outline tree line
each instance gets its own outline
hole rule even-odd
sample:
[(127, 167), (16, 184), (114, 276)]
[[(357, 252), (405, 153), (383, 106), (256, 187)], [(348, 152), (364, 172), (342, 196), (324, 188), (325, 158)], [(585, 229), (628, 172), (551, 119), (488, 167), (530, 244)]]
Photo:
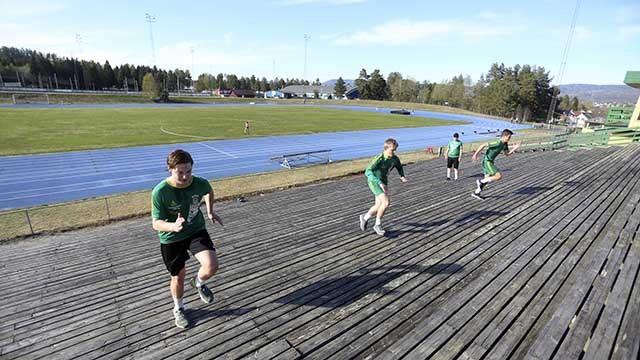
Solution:
[(482, 74), (479, 80), (474, 85), (469, 76), (460, 75), (439, 83), (424, 81), (420, 82), (410, 78), (404, 78), (400, 72), (391, 72), (385, 79), (378, 69), (369, 74), (366, 69), (362, 69), (355, 83), (362, 99), (399, 101), (452, 106), (481, 113), (525, 121), (545, 121), (554, 96), (558, 97), (554, 113), (556, 117), (561, 110), (580, 110), (585, 108), (575, 96), (572, 100), (567, 96), (559, 97), (559, 89), (551, 85), (551, 78), (548, 71), (541, 67), (527, 65), (507, 67), (503, 64), (493, 63), (486, 74)]
[[(247, 77), (239, 77), (233, 74), (202, 74), (192, 82), (192, 74), (187, 70), (177, 69), (169, 71), (155, 67), (130, 65), (126, 64), (113, 67), (107, 60), (104, 64), (93, 61), (79, 60), (74, 58), (62, 57), (49, 53), (44, 54), (34, 50), (9, 47), (0, 47), (0, 85), (11, 83), (27, 87), (55, 89), (96, 90), (118, 90), (141, 91), (145, 74), (151, 74), (159, 89), (173, 92), (193, 88), (198, 92), (220, 88), (265, 91), (279, 89), (291, 85), (310, 85), (309, 81), (298, 79), (281, 79), (277, 78), (268, 80), (264, 77), (259, 79), (254, 75)], [(320, 84), (319, 78), (311, 84)]]

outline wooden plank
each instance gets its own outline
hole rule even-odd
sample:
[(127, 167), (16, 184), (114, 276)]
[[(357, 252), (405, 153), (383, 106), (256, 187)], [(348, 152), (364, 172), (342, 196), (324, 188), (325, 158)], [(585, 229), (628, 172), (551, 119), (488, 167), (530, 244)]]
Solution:
[[(398, 317), (396, 316), (392, 317), (394, 318), (389, 318), (385, 320), (384, 324), (386, 325), (387, 324), (391, 321), (395, 320)], [(427, 294), (424, 295), (427, 296), (431, 295), (431, 292), (430, 292)], [(354, 346), (350, 346), (349, 349), (352, 349), (353, 347)], [(369, 336), (371, 335), (367, 335), (367, 338), (371, 337)], [(370, 330), (368, 334), (371, 334), (371, 332)], [(397, 330), (393, 330), (396, 332), (397, 332)], [(458, 301), (457, 299), (456, 301)], [(465, 267), (466, 269), (466, 266)]]
[[(441, 324), (445, 320), (446, 314), (452, 313), (466, 297), (475, 293), (480, 293), (476, 290), (471, 289), (482, 287), (483, 281), (476, 280), (473, 284), (465, 289), (465, 293), (462, 298), (458, 297), (456, 303), (445, 303), (434, 316), (432, 316), (423, 321), (424, 326), (419, 326), (401, 341), (394, 345), (393, 347), (383, 354), (383, 358), (388, 357), (393, 357), (395, 349), (410, 349), (414, 347), (410, 345), (418, 340), (419, 346), (414, 351), (426, 354), (437, 349), (437, 344), (432, 341), (441, 341), (445, 339), (442, 334), (447, 333), (440, 327), (433, 337), (426, 338), (430, 342), (424, 342), (418, 339), (425, 339), (426, 336), (431, 333), (428, 329), (435, 329), (436, 324)], [(493, 268), (500, 271), (495, 274), (500, 274), (500, 278), (506, 276), (506, 280), (511, 278), (508, 274), (517, 274), (517, 268), (507, 268), (504, 263), (499, 265), (501, 266)], [(536, 250), (536, 247), (530, 247), (526, 244), (521, 243), (517, 245), (521, 248), (516, 250), (516, 253), (522, 250), (526, 249), (525, 253), (531, 253), (527, 258), (531, 259), (534, 254), (532, 250)], [(481, 274), (481, 278), (491, 280), (492, 278), (489, 273)], [(452, 333), (456, 328), (445, 324), (447, 329)], [(504, 257), (514, 259), (514, 256), (505, 254)], [(501, 268), (505, 268), (507, 272), (502, 272)], [(478, 304), (476, 308), (483, 306)], [(518, 260), (522, 262), (528, 260)]]

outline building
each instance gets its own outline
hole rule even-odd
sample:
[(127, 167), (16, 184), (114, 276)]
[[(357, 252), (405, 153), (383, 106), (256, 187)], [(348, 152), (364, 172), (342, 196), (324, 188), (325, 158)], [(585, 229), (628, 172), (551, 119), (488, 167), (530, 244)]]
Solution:
[(231, 94), (231, 89), (219, 88), (214, 91), (214, 93), (215, 95), (223, 97), (229, 97)]
[(277, 98), (281, 99), (286, 97), (285, 96), (283, 92), (275, 90), (269, 90), (271, 91), (266, 91), (264, 94), (264, 98)]
[(230, 93), (229, 97), (246, 98), (254, 98), (256, 95), (254, 90), (238, 89), (232, 89)]

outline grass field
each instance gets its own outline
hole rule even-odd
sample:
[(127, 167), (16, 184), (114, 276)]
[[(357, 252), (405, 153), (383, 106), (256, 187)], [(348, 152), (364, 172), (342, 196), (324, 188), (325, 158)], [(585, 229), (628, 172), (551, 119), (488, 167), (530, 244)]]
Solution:
[[(453, 107), (428, 104), (403, 102), (368, 100), (334, 100), (308, 99), (306, 104), (364, 106), (386, 108), (401, 108), (439, 112), (485, 116), (485, 115)], [(148, 96), (129, 94), (80, 94), (48, 93), (51, 104), (109, 104), (132, 103), (153, 103)], [(252, 102), (259, 103), (296, 104), (302, 104), (303, 100), (299, 98), (295, 99), (275, 99), (253, 98), (223, 98), (211, 96), (198, 97), (190, 96), (180, 96), (182, 97), (171, 96), (170, 101), (176, 103), (212, 103), (221, 104), (248, 103)], [(0, 91), (0, 104), (12, 104), (12, 92), (4, 92)]]
[(0, 108), (0, 155), (12, 155), (149, 145), (185, 142), (204, 140), (165, 134), (161, 128), (171, 132), (213, 139), (226, 139), (243, 137), (244, 120), (250, 120), (252, 128), (252, 136), (263, 136), (390, 128), (434, 126), (453, 124), (458, 122), (426, 118), (313, 107), (283, 107), (153, 108), (73, 109), (22, 109)]

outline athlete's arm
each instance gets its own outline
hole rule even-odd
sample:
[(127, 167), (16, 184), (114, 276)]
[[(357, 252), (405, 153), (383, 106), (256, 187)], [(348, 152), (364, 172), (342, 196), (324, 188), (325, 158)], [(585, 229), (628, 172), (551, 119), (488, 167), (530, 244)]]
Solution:
[(156, 219), (153, 220), (152, 225), (154, 230), (164, 232), (179, 232), (182, 230), (185, 219), (178, 212), (178, 217), (175, 222), (169, 222), (164, 220)]
[(509, 156), (515, 153), (515, 151), (519, 148), (520, 144), (521, 143), (516, 143), (513, 148), (509, 150), (510, 149), (505, 149), (504, 154), (506, 155), (504, 156)]
[(489, 145), (488, 143), (484, 143), (477, 149), (472, 158), (473, 161), (475, 161), (477, 160), (477, 156), (479, 155), (481, 151)]
[(208, 215), (208, 217), (214, 224), (216, 221), (222, 225), (223, 225), (221, 218), (217, 215), (213, 209), (214, 192), (213, 188), (212, 188), (209, 193), (203, 196), (205, 203)]

